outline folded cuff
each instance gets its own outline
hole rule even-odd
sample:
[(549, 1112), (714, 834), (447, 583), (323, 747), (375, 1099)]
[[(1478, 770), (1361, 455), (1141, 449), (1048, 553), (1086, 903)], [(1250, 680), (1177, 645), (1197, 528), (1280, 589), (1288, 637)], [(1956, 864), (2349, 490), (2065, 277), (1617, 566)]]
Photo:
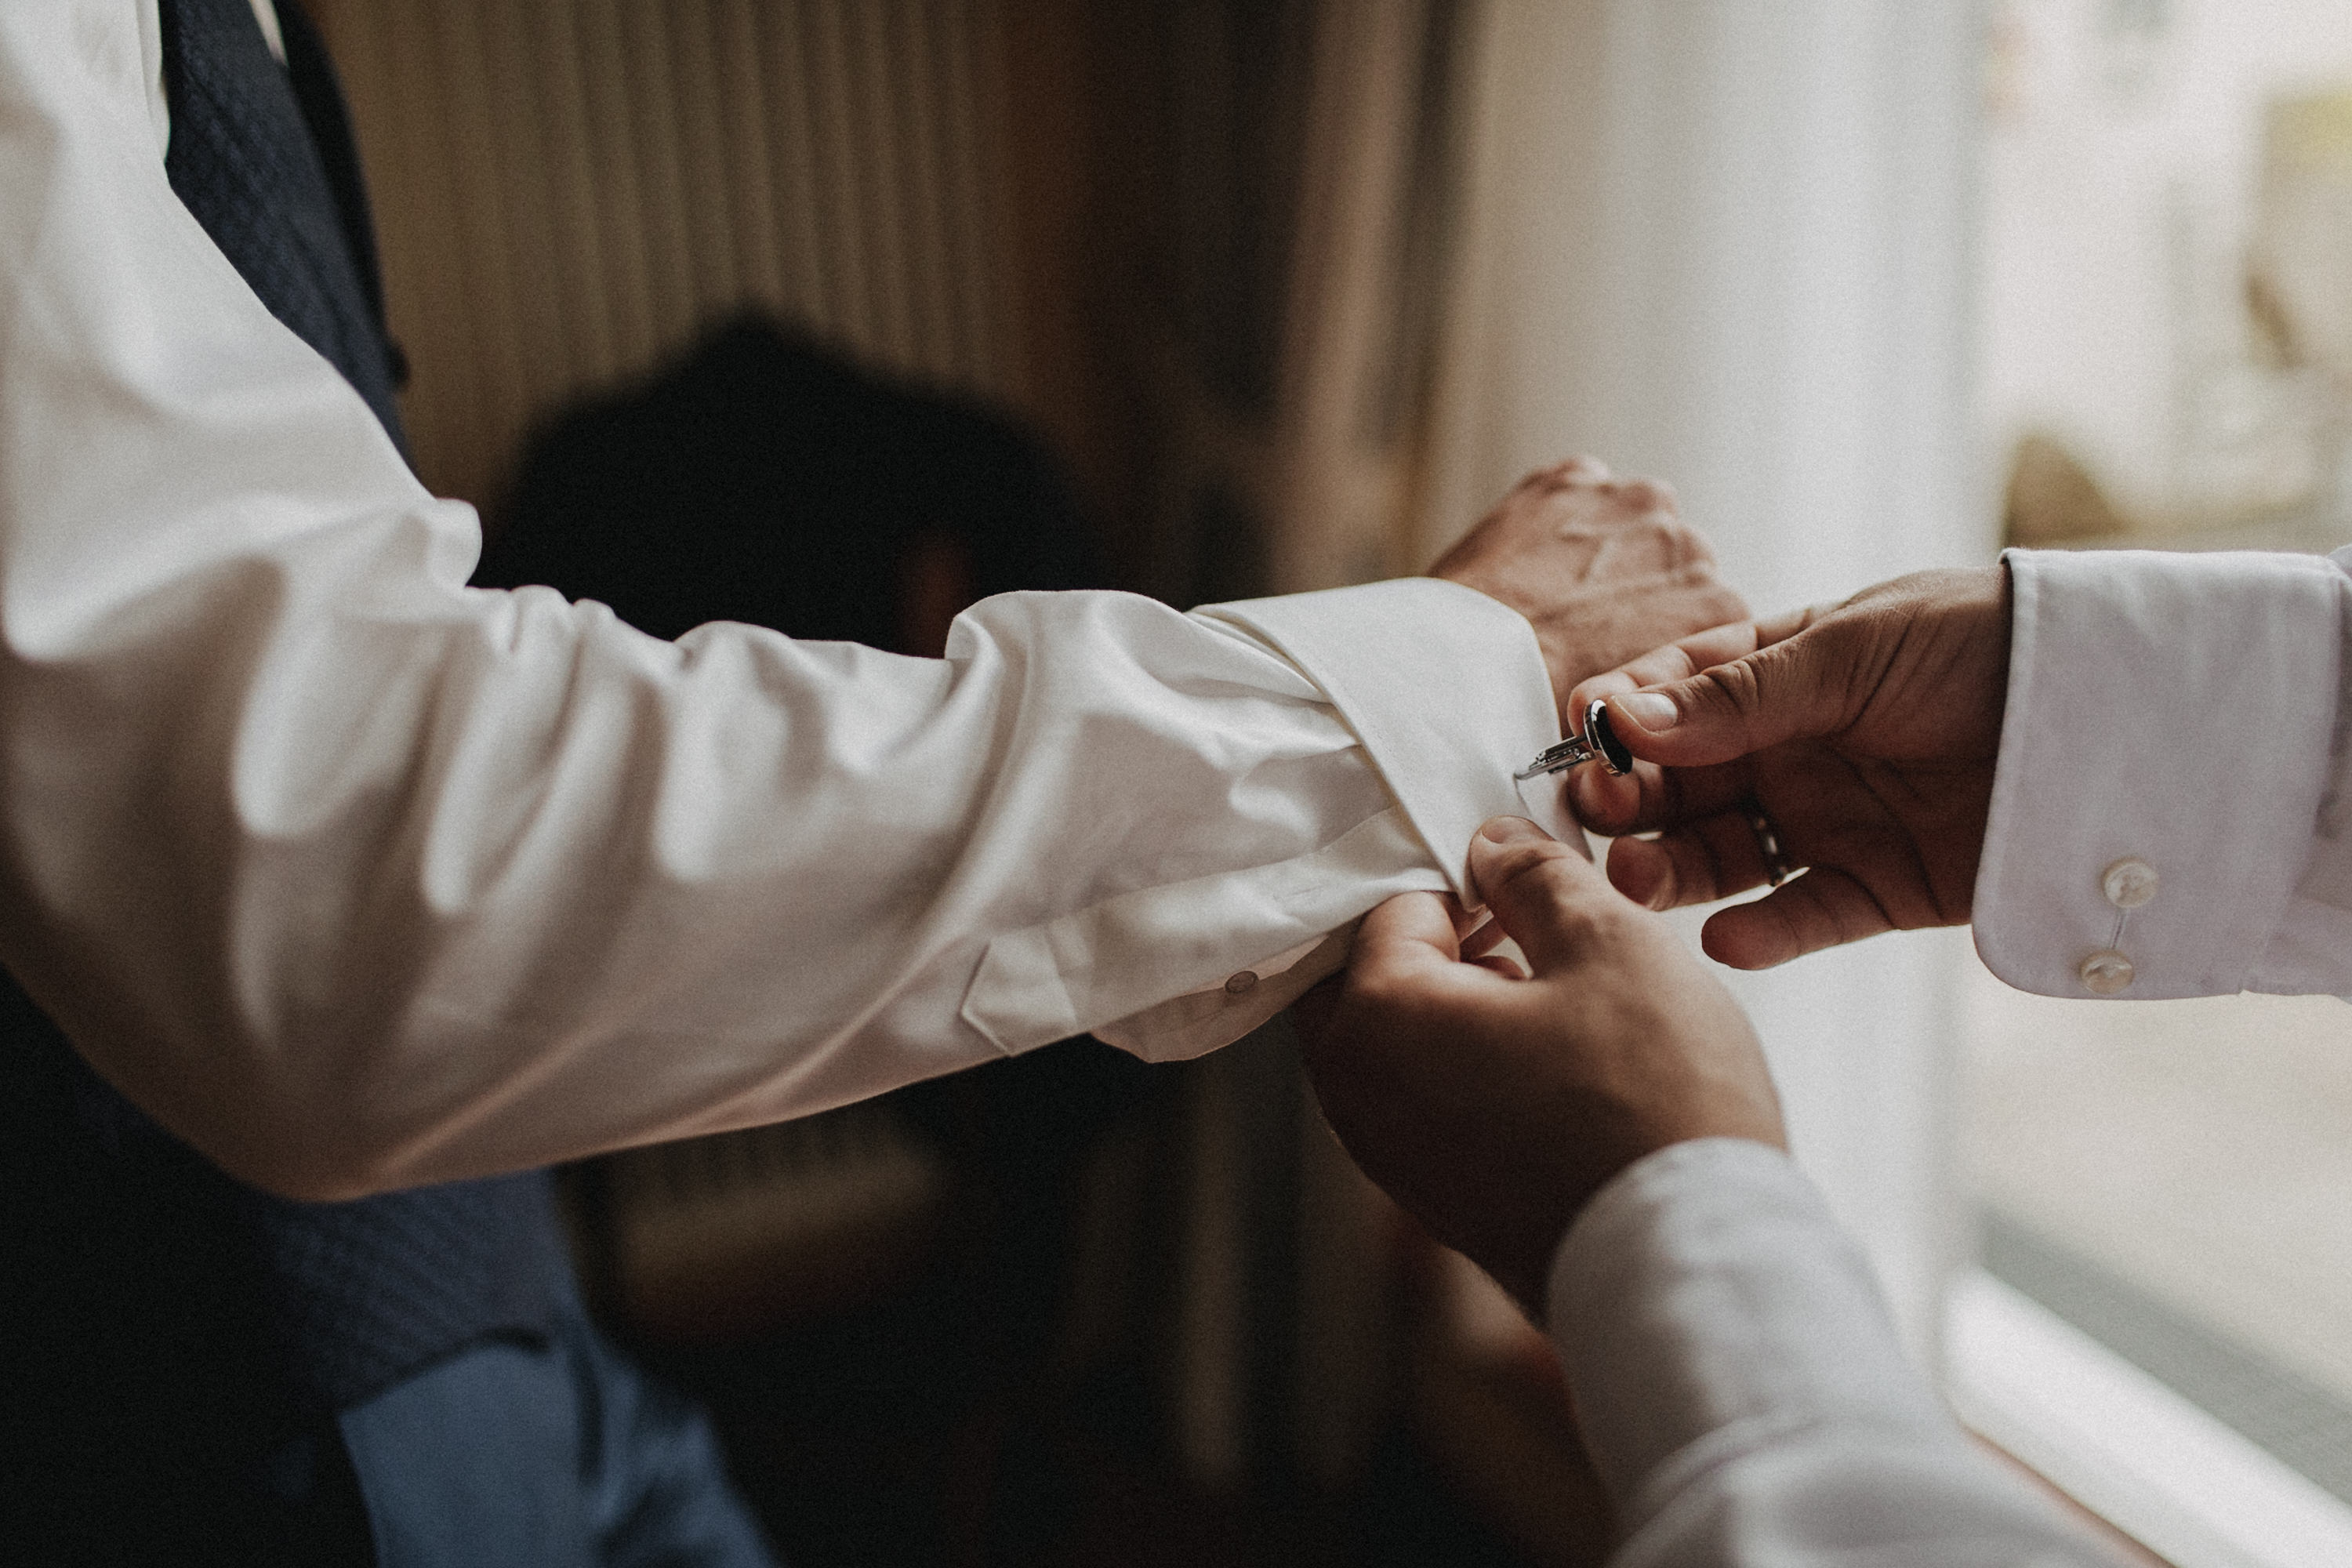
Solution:
[[(2308, 853), (2329, 766), (2344, 575), (2326, 559), (2283, 554), (2010, 551), (2004, 557), (2012, 583), (2011, 658), (2002, 742), (1972, 909), (1977, 946), (1988, 967), (2011, 986), (2048, 995), (2086, 997), (2085, 960), (2112, 949), (2130, 963), (2128, 984), (2098, 993), (2147, 1000), (2241, 991), (2285, 910)], [(2130, 859), (2155, 871), (2155, 895), (2124, 913), (2105, 886), (2108, 869)]]
[(1193, 613), (1239, 626), (1280, 651), (1321, 689), (1357, 738), (1457, 894), (1471, 899), (1465, 851), (1478, 826), (1492, 816), (1530, 812), (1512, 781), (1515, 771), (1560, 738), (1556, 700), (1533, 628), (1521, 615), (1478, 591), (1439, 579), (1408, 578), (1329, 591), (1204, 606)]

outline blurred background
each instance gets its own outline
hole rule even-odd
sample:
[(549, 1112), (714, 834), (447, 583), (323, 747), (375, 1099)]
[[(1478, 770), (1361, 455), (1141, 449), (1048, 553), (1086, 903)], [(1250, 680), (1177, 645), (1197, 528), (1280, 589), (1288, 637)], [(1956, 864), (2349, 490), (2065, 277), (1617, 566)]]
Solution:
[[(1979, 335), (1982, 426), (2004, 470), (2004, 529), (2013, 542), (2103, 547), (2332, 550), (2352, 541), (2352, 6), (2314, 0), (2218, 5), (2184, 0), (2011, 0), (1989, 15)], [(1965, 992), (1964, 1145), (1988, 1269), (2287, 1464), (2335, 1502), (2352, 1498), (2352, 1031), (2337, 1000), (2244, 996), (2107, 1008), (2017, 994), (1969, 964)]]
[[(1823, 599), (1922, 564), (1989, 562), (2000, 544), (2326, 549), (2352, 539), (2352, 8), (2336, 0), (308, 0), (342, 68), (379, 215), (391, 321), (411, 366), (404, 412), (425, 481), (484, 510), (483, 583), (553, 582), (665, 636), (718, 616), (930, 653), (962, 604), (1008, 587), (1117, 586), (1189, 605), (1419, 571), (1528, 468), (1580, 450), (1671, 480), (1759, 610)], [(614, 1331), (718, 1408), (738, 1476), (795, 1563), (1594, 1563), (1607, 1538), (1544, 1347), (1476, 1274), (1420, 1237), (1357, 1178), (1318, 1122), (1280, 1023), (1200, 1064), (1150, 1069), (1087, 1040), (803, 1122), (593, 1161), (567, 1175), (583, 1267)], [(2332, 1500), (2352, 1491), (2352, 1041), (2335, 1001), (2087, 1005), (2006, 994), (1951, 931), (1894, 938), (1739, 984), (1786, 1087), (1800, 1155), (1868, 1248), (1917, 1355), (1943, 1366), (1954, 1287), (1989, 1281), (2214, 1415)]]

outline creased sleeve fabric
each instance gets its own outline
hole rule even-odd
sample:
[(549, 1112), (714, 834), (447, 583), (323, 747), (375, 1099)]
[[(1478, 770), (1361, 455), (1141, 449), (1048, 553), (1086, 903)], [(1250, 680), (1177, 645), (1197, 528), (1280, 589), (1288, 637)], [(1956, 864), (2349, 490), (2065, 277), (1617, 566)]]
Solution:
[[(1975, 895), (1975, 942), (1989, 968), (2009, 984), (2043, 995), (2151, 999), (2259, 991), (2352, 994), (2352, 779), (2346, 776), (2346, 638), (2352, 623), (2352, 578), (2331, 558), (2282, 553), (2011, 551), (2004, 557), (2012, 584), (2011, 663), (2000, 754)], [(2129, 963), (2128, 983), (2116, 988), (2112, 960), (2100, 990), (2084, 963), (2109, 953)], [(2109, 874), (2135, 865), (2136, 894)]]
[(1795, 1165), (1778, 1151), (1744, 1140), (1715, 1139), (1675, 1144), (1628, 1167), (1587, 1206), (1555, 1253), (1549, 1293), (1550, 1322), (1588, 1448), (1625, 1535), (1614, 1568), (1794, 1568), (1866, 1562), (1892, 1568), (2090, 1568), (2113, 1562), (2049, 1503), (1972, 1447), (1905, 1356), (1866, 1263)]
[(611, 1146), (795, 1115), (1089, 1029), (1147, 1055), (1187, 1055), (1235, 1038), (1338, 953), (1332, 937), (1391, 890), (1458, 887), (1470, 824), (1513, 805), (1508, 768), (1558, 735), (1541, 658), (1524, 619), (1466, 588), (1421, 580), (1191, 615), (1124, 595), (1008, 595), (973, 608), (933, 662), (718, 624), (665, 643), (546, 590), (468, 590), (479, 534), (473, 511), (422, 491), (358, 395), (258, 303), (168, 189), (156, 141), (152, 8), (126, 0), (0, 6), (0, 954), (96, 1066), (144, 1107), (238, 1174), (310, 1197), (524, 1166)]

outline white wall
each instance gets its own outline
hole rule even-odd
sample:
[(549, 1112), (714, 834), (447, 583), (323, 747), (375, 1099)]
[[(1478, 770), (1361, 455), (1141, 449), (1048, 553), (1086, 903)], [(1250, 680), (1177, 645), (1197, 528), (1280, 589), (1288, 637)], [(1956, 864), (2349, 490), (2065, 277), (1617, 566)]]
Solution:
[[(1430, 483), (1428, 548), (1528, 467), (1578, 450), (1673, 481), (1752, 604), (1764, 610), (1833, 596), (1921, 564), (1990, 560), (1993, 524), (1969, 389), (1972, 203), (1981, 53), (1977, 7), (1952, 0), (1490, 0), (1471, 70), (1478, 110), (1465, 258), (1445, 366)], [(1736, 977), (1782, 1077), (1800, 1154), (1870, 1248), (1916, 1347), (1930, 1349), (1940, 1283), (1956, 1236), (1948, 1147), (1956, 944), (1951, 932), (1881, 940), (1759, 977)]]

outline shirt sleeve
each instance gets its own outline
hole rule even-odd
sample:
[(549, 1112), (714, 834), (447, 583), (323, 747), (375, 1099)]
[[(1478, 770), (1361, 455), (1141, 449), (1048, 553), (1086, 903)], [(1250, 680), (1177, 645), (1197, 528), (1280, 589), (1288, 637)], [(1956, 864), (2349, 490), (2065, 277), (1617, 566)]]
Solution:
[(1424, 579), (1189, 615), (1125, 595), (1004, 595), (966, 614), (937, 662), (717, 624), (666, 643), (550, 592), (467, 589), (480, 541), (473, 511), (423, 492), (357, 395), (260, 305), (168, 189), (151, 110), (152, 7), (122, 0), (0, 6), (0, 955), (98, 1068), (150, 1111), (238, 1174), (309, 1197), (480, 1173), (802, 1113), (1092, 1028), (1148, 1055), (1184, 1055), (1234, 1039), (1338, 955), (1331, 937), (1394, 889), (1458, 887), (1471, 825), (1516, 805), (1509, 768), (1558, 736), (1540, 653), (1524, 619), (1474, 591)]
[(2050, 995), (2170, 998), (2259, 990), (2352, 994), (2352, 838), (2347, 838), (2344, 683), (2352, 580), (2329, 558), (2290, 554), (2011, 551), (2005, 557), (2012, 585), (2011, 662), (2000, 753), (1974, 900), (1976, 945), (1990, 970), (2015, 987)]
[(2110, 1566), (2112, 1560), (2029, 1488), (1974, 1448), (1904, 1355), (1864, 1259), (1836, 1226), (1817, 1193), (1782, 1153), (1758, 1143), (1719, 1138), (1674, 1145), (1628, 1168), (1597, 1196), (1563, 1239), (1550, 1271), (1550, 1323), (1589, 1451), (1626, 1535), (1615, 1568), (1724, 1568), (1868, 1563), (1903, 1568), (1955, 1563)]

